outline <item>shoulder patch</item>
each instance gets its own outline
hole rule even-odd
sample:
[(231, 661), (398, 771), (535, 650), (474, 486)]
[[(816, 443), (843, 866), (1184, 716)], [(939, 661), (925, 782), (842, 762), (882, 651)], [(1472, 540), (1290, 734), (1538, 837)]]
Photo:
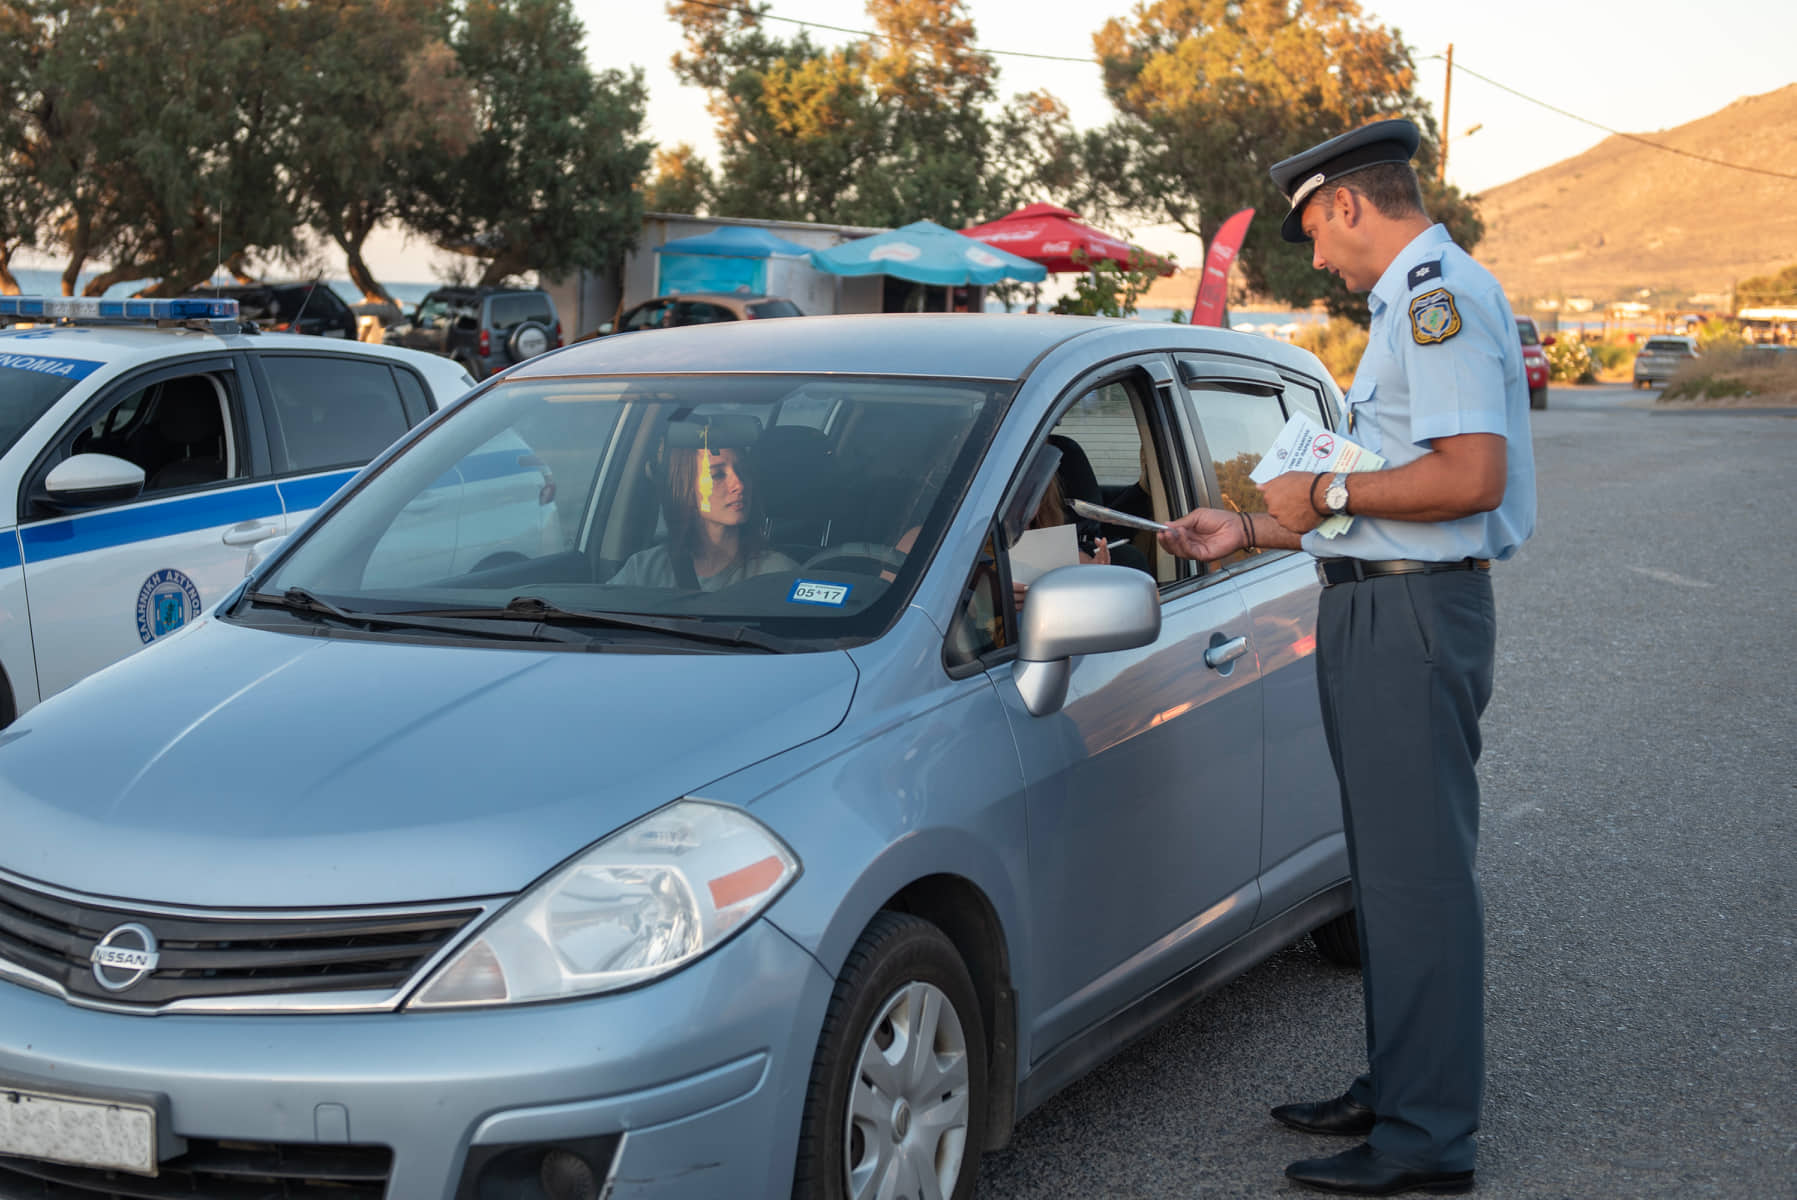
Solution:
[(1411, 269), (1407, 277), (1407, 284), (1411, 290), (1430, 280), (1438, 280), (1442, 278), (1442, 268), (1439, 260), (1423, 263)]
[(1409, 308), (1413, 339), (1419, 345), (1444, 342), (1460, 331), (1462, 323), (1452, 295), (1444, 288), (1437, 288), (1412, 299)]

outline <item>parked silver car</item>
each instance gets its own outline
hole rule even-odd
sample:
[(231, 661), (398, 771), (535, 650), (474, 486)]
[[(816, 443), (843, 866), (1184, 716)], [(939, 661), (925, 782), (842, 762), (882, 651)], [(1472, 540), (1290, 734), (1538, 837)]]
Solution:
[(1699, 354), (1695, 337), (1682, 335), (1657, 335), (1647, 339), (1637, 352), (1633, 369), (1633, 383), (1636, 388), (1662, 386), (1683, 366)]
[[(1313, 655), (1317, 576), (1305, 553), (1258, 552), (1203, 566), (1170, 557), (1127, 523), (1079, 529), (1047, 498), (1084, 499), (1163, 521), (1197, 504), (1259, 505), (1246, 471), (1293, 412), (1335, 425), (1340, 398), (1316, 359), (1286, 344), (1222, 330), (1098, 319), (961, 315), (735, 323), (598, 340), (532, 358), (435, 417), (367, 468), (206, 617), (26, 714), (0, 741), (0, 1097), (0, 1196), (324, 1195), (351, 1198), (970, 1196), (981, 1151), (1004, 1144), (1016, 1120), (1184, 1004), (1309, 931), (1332, 959), (1357, 960), (1339, 800), (1322, 735)], [(417, 539), (459, 523), (413, 519), (445, 478), (471, 479), (499, 452), (542, 471), (557, 540), (539, 540), (533, 504), (497, 508), (483, 539), (543, 550), (470, 564), (418, 553)], [(1117, 566), (1078, 563), (1080, 539), (1105, 538)], [(1038, 578), (1014, 601), (1026, 541)]]

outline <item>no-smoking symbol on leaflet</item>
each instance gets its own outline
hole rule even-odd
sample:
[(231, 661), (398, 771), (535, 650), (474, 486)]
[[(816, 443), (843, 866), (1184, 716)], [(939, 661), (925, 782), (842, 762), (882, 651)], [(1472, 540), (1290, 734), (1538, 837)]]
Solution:
[(1333, 452), (1333, 439), (1330, 435), (1324, 434), (1319, 436), (1313, 441), (1312, 452), (1313, 456), (1320, 460), (1327, 459)]

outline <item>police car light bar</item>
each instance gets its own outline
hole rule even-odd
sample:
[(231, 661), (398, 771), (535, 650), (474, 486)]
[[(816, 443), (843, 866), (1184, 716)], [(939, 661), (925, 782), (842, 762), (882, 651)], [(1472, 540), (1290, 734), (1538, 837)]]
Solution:
[(235, 320), (239, 313), (238, 301), (231, 299), (180, 298), (174, 299), (108, 299), (89, 297), (0, 296), (0, 318), (56, 320), (61, 319), (97, 321), (157, 321), (207, 319)]

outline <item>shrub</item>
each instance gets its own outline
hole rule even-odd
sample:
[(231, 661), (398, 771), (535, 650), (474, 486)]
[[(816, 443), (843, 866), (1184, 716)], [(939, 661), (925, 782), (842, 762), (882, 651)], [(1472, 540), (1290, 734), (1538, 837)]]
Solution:
[(1586, 349), (1593, 362), (1596, 373), (1601, 376), (1616, 373), (1625, 373), (1631, 370), (1636, 351), (1635, 347), (1625, 342), (1605, 339), (1601, 341), (1586, 343)]
[(1738, 327), (1728, 321), (1714, 320), (1703, 323), (1697, 331), (1697, 343), (1700, 354), (1729, 353), (1740, 351), (1746, 343)]
[(1292, 338), (1293, 344), (1309, 351), (1317, 357), (1344, 391), (1348, 388), (1368, 343), (1368, 329), (1351, 320), (1333, 316), (1327, 323), (1304, 325)]
[(1552, 379), (1559, 382), (1586, 383), (1595, 381), (1595, 366), (1584, 342), (1571, 338), (1557, 338), (1554, 345), (1545, 347), (1545, 353), (1549, 363)]

